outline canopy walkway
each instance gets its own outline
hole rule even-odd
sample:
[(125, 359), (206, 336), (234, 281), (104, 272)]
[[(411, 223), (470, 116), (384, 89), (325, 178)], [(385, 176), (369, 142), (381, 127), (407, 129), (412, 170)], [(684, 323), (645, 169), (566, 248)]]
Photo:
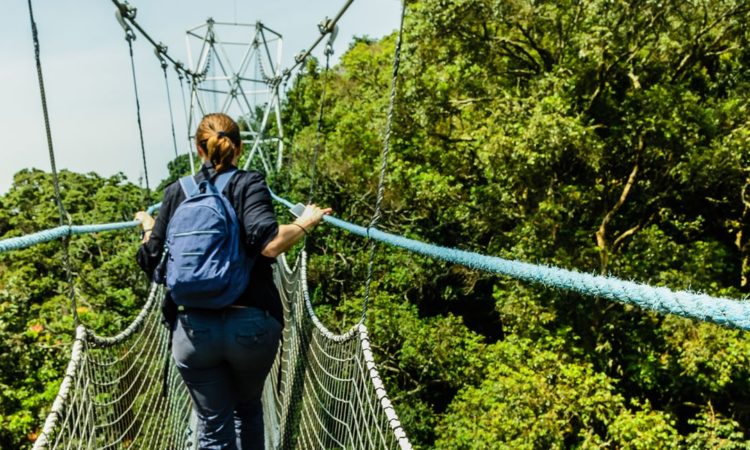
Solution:
[[(317, 319), (307, 291), (306, 254), (303, 250), (291, 268), (283, 254), (274, 268), (275, 281), (282, 298), (285, 325), (282, 342), (264, 389), (263, 398), (266, 448), (296, 448), (407, 449), (412, 448), (380, 379), (371, 350), (364, 317), (344, 334), (333, 334)], [(159, 307), (165, 288), (153, 283), (143, 309), (126, 329), (114, 337), (100, 337), (84, 325), (78, 324), (70, 359), (61, 387), (33, 449), (171, 449), (194, 448), (198, 430), (191, 414), (190, 400), (169, 355), (167, 328), (161, 325)], [(750, 303), (685, 291), (679, 292), (622, 280), (436, 246), (381, 231), (377, 227), (388, 150), (400, 46), (400, 33), (394, 57), (393, 79), (374, 219), (365, 228), (334, 217), (324, 217), (325, 222), (370, 240), (371, 248), (364, 308), (365, 312), (372, 272), (372, 253), (376, 241), (445, 261), (554, 288), (631, 304), (647, 309), (750, 330)], [(30, 0), (29, 5), (57, 204), (60, 210), (60, 227), (30, 235), (0, 240), (0, 253), (62, 238), (67, 266), (67, 243), (71, 235), (129, 229), (138, 225), (138, 221), (76, 226), (65, 223), (66, 214), (60, 198), (39, 58), (37, 35)], [(166, 48), (157, 43), (136, 24), (134, 8), (114, 0), (118, 8), (119, 20), (126, 32), (132, 62), (132, 41), (136, 38), (131, 25), (138, 29), (156, 49), (163, 68), (170, 62), (195, 85), (206, 73), (192, 73), (166, 53)], [(336, 18), (321, 25), (321, 37), (297, 59), (296, 68), (325, 35), (335, 35), (335, 24), (353, 0), (348, 0)], [(282, 75), (269, 76), (267, 81), (276, 88), (290, 74), (290, 68)], [(272, 193), (275, 200), (291, 207), (288, 201)], [(263, 136), (262, 128), (256, 135), (255, 149)], [(145, 151), (141, 140), (145, 171)], [(137, 86), (133, 69), (137, 105)]]

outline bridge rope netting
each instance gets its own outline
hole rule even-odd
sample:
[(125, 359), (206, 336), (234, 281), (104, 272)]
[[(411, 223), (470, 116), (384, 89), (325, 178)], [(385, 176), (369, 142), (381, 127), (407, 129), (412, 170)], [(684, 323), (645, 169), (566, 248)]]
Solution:
[[(676, 292), (633, 282), (436, 246), (377, 230), (377, 225), (387, 157), (400, 45), (400, 32), (394, 60), (394, 71), (375, 215), (367, 228), (328, 216), (323, 219), (329, 224), (369, 240), (370, 257), (361, 319), (344, 334), (334, 334), (316, 317), (307, 288), (307, 253), (303, 250), (291, 267), (283, 254), (274, 266), (274, 280), (281, 296), (285, 323), (281, 345), (263, 391), (266, 448), (296, 448), (407, 449), (412, 448), (378, 374), (365, 324), (375, 241), (449, 262), (587, 296), (594, 296), (649, 309), (750, 331), (750, 303), (691, 292)], [(125, 330), (113, 337), (101, 337), (76, 320), (77, 326), (70, 359), (58, 394), (33, 449), (168, 449), (195, 448), (198, 431), (187, 392), (170, 357), (169, 332), (161, 322), (160, 306), (165, 294), (164, 287), (153, 283), (141, 312)], [(0, 253), (62, 238), (65, 245), (73, 235), (130, 229), (140, 223), (134, 221), (82, 226), (65, 225), (64, 212), (55, 180), (61, 226), (30, 235), (0, 240)], [(155, 47), (166, 79), (166, 60), (176, 66), (181, 86), (184, 75), (193, 90), (201, 75), (192, 74), (167, 54), (165, 47), (146, 37)], [(324, 37), (335, 30), (335, 24), (353, 0), (348, 0), (339, 14), (322, 29), (320, 39), (296, 61), (296, 68)], [(133, 11), (120, 17), (122, 24), (128, 21), (143, 34)], [(45, 109), (51, 163), (55, 172), (48, 120)], [(291, 202), (272, 193), (274, 200), (291, 208)], [(37, 47), (37, 59), (43, 102), (44, 96)], [(131, 56), (133, 39), (128, 40)]]
[[(371, 351), (366, 327), (359, 323), (340, 336), (331, 332), (315, 316), (308, 293), (306, 279), (306, 254), (302, 251), (292, 269), (282, 254), (275, 268), (274, 278), (282, 298), (285, 326), (282, 343), (263, 393), (266, 448), (296, 448), (409, 449), (410, 445), (380, 379)], [(190, 448), (194, 444), (197, 433), (195, 421), (191, 419), (189, 397), (177, 371), (172, 367), (168, 345), (169, 333), (162, 324), (159, 309), (164, 293), (163, 286), (152, 284), (148, 300), (138, 316), (123, 332), (113, 337), (100, 337), (81, 324), (77, 329), (71, 357), (60, 390), (33, 449), (120, 449)], [(165, 369), (165, 361), (169, 362), (165, 380), (166, 388), (160, 381)]]
[(167, 379), (168, 395), (164, 395), (163, 385), (159, 383), (168, 353), (168, 331), (161, 323), (157, 307), (163, 294), (163, 287), (152, 283), (148, 300), (138, 316), (124, 331), (113, 337), (99, 337), (83, 325), (78, 326), (70, 360), (57, 397), (47, 418), (41, 433), (35, 442), (34, 449), (98, 449), (131, 448), (153, 449), (160, 448), (185, 448), (185, 442), (191, 442), (193, 431), (188, 425), (190, 404), (187, 392), (176, 370), (170, 370)]
[(308, 294), (306, 270), (306, 252), (300, 252), (293, 269), (288, 266), (285, 256), (279, 257), (274, 271), (275, 281), (282, 297), (285, 325), (281, 347), (264, 390), (264, 401), (267, 448), (301, 448), (310, 449), (333, 448), (372, 449), (411, 448), (380, 378), (371, 352), (367, 330), (364, 324), (358, 323), (341, 335), (334, 334), (323, 325), (315, 314)]

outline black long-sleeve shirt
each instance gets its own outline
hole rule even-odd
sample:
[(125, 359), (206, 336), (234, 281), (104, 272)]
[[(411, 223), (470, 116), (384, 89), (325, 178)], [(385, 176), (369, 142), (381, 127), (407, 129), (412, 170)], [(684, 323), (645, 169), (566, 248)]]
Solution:
[[(261, 250), (278, 234), (278, 224), (275, 215), (270, 194), (263, 175), (257, 172), (238, 170), (225, 187), (223, 193), (234, 208), (241, 226), (241, 237), (249, 259), (254, 261), (247, 290), (233, 304), (256, 307), (267, 311), (283, 324), (283, 316), (280, 298), (273, 281), (271, 264), (276, 260), (261, 255)], [(142, 268), (151, 278), (161, 258), (168, 224), (176, 209), (186, 198), (179, 182), (175, 182), (166, 187), (163, 201), (151, 233), (150, 239), (139, 248), (136, 258)], [(207, 179), (213, 179), (216, 173), (211, 163), (205, 163), (195, 177), (196, 185)]]

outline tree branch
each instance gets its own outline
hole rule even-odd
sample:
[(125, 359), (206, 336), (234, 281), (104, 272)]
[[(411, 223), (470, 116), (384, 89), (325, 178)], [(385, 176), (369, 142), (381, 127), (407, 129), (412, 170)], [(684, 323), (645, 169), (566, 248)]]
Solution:
[(608, 258), (607, 231), (607, 227), (612, 219), (625, 202), (635, 183), (640, 166), (640, 160), (644, 144), (642, 134), (638, 139), (638, 146), (636, 150), (636, 160), (618, 200), (615, 204), (605, 216), (595, 234), (597, 243), (600, 250), (600, 257), (602, 273), (606, 272), (609, 256)]

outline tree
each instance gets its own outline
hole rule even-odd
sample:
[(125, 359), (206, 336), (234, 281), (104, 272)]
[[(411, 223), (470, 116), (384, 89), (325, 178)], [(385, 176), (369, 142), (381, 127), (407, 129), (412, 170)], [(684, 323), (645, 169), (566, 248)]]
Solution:
[[(737, 298), (746, 287), (748, 245), (746, 192), (748, 147), (748, 3), (735, 1), (562, 1), (422, 0), (409, 3), (382, 229), (451, 247), (628, 278), (679, 289), (697, 289)], [(642, 311), (628, 306), (532, 287), (380, 247), (376, 261), (376, 287), (368, 324), (398, 409), (417, 446), (448, 445), (454, 440), (540, 447), (618, 443), (624, 448), (645, 448), (671, 438), (680, 445), (710, 441), (708, 429), (741, 442), (749, 422), (743, 406), (750, 396), (744, 353), (748, 340), (744, 333)], [(292, 198), (306, 198), (312, 149), (321, 141), (316, 202), (330, 205), (347, 220), (366, 225), (372, 212), (387, 101), (394, 35), (376, 42), (354, 42), (337, 67), (325, 75), (313, 64), (288, 94), (284, 122), (292, 125), (292, 174), (284, 192)], [(360, 244), (334, 230), (314, 240), (310, 274), (317, 301), (330, 322), (351, 322), (361, 302), (366, 253)], [(505, 402), (533, 402), (542, 382), (559, 395), (549, 408), (535, 409), (514, 428), (492, 421)], [(553, 361), (543, 344), (538, 354), (511, 352), (520, 342), (556, 340), (565, 339), (553, 348), (559, 362), (542, 371), (533, 361)], [(413, 363), (408, 350), (418, 341), (419, 353), (439, 348), (443, 338), (459, 351)], [(474, 355), (497, 345), (525, 360), (494, 364)], [(585, 393), (606, 398), (613, 415), (588, 409)], [(569, 404), (591, 418), (574, 426), (557, 426), (566, 421)], [(327, 85), (322, 134), (317, 135), (315, 120), (323, 84)], [(515, 440), (514, 431), (532, 430), (553, 440)], [(565, 372), (548, 383), (542, 373)], [(529, 391), (508, 388), (528, 384)], [(717, 420), (706, 414), (709, 403)]]
[[(57, 393), (69, 356), (74, 330), (74, 325), (63, 257), (63, 243), (58, 240), (0, 254), (0, 401), (0, 448), (30, 448)], [(135, 230), (71, 237), (70, 256), (78, 314), (82, 322), (97, 332), (111, 335), (120, 331), (129, 323), (145, 301), (147, 280), (133, 263), (138, 237)], [(93, 174), (77, 174), (62, 170), (60, 174), (62, 201), (74, 224), (89, 224), (131, 220), (143, 200), (143, 190), (126, 182), (121, 174), (106, 179)], [(23, 170), (15, 175), (13, 186), (0, 200), (0, 237), (5, 238), (24, 235), (59, 226), (59, 214), (55, 203), (51, 175), (37, 170)]]

